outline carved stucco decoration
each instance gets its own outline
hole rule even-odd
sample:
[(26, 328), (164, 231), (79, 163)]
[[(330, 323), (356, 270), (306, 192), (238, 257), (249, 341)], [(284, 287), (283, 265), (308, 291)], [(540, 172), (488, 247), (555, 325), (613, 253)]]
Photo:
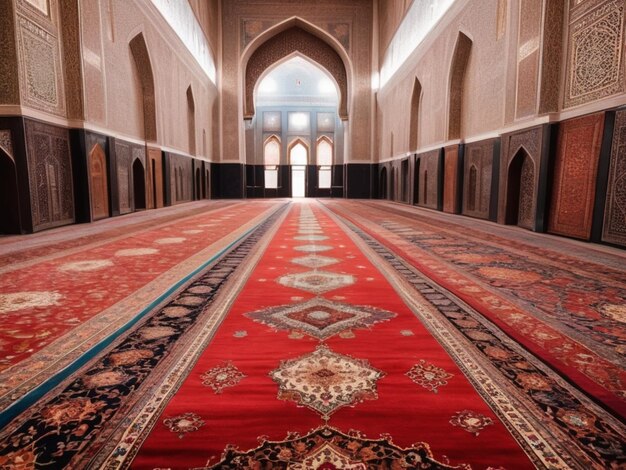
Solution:
[[(275, 20), (256, 18), (247, 18), (241, 20), (241, 30), (240, 34), (241, 42), (241, 51), (255, 38), (275, 24)], [(350, 51), (351, 39), (351, 24), (347, 22), (322, 23), (322, 27), (338, 41), (348, 53)]]
[(117, 140), (115, 142), (115, 148), (117, 172), (117, 177), (119, 204), (119, 209), (121, 214), (131, 212), (130, 188), (131, 166), (131, 145)]
[(525, 152), (527, 156), (521, 169), (518, 225), (532, 230), (536, 229), (537, 202), (539, 190), (539, 170), (543, 156), (542, 151), (542, 146), (544, 135), (544, 128), (539, 126), (515, 133), (502, 135), (502, 145), (500, 167), (500, 176), (498, 212), (498, 223), (504, 224), (506, 220), (509, 166), (520, 151)]
[(295, 52), (301, 53), (326, 69), (335, 79), (339, 87), (340, 95), (339, 114), (342, 119), (347, 119), (347, 75), (345, 66), (339, 54), (328, 44), (316, 36), (297, 26), (292, 27), (273, 36), (255, 50), (246, 64), (245, 75), (245, 93), (244, 118), (252, 118), (254, 114), (253, 94), (255, 85), (265, 70), (280, 60)]
[(35, 230), (67, 224), (74, 222), (73, 187), (69, 135), (67, 130), (41, 123), (27, 120), (25, 124), (32, 221)]
[(624, 66), (624, 31), (626, 6), (622, 0), (596, 1), (589, 0), (579, 5), (572, 5), (570, 9), (570, 21), (568, 43), (567, 77), (564, 104), (566, 108), (586, 103), (619, 93), (624, 91), (626, 85)]
[(463, 203), (463, 214), (484, 219), (488, 219), (490, 206), (492, 174), (493, 168), (493, 155), (495, 139), (484, 141), (466, 144), (464, 156), (464, 181), (463, 188), (464, 192)]
[(19, 81), (16, 73), (18, 61), (17, 54), (15, 33), (14, 14), (12, 2), (0, 1), (0, 56), (3, 60), (0, 60), (0, 104), (15, 104), (19, 103)]

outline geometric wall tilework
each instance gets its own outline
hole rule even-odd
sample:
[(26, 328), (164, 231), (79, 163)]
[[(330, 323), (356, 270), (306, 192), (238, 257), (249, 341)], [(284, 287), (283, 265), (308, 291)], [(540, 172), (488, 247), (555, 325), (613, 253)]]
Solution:
[(569, 12), (568, 53), (566, 65), (566, 87), (564, 99), (564, 107), (568, 108), (593, 101), (625, 91), (626, 82), (624, 69), (625, 52), (625, 15), (626, 5), (623, 0), (587, 0), (583, 2), (573, 2)]
[(548, 224), (548, 232), (588, 240), (591, 234), (592, 222), (599, 157), (604, 126), (604, 113), (598, 113), (566, 121), (560, 123), (554, 174), (553, 189)]
[(495, 140), (490, 138), (490, 140), (466, 144), (464, 156), (463, 214), (477, 218), (488, 219), (490, 206), (492, 174), (493, 168), (493, 155)]
[(620, 245), (626, 246), (626, 110), (622, 110), (616, 113), (614, 130), (612, 142), (612, 150), (610, 162), (609, 177), (607, 188), (606, 202), (602, 238), (603, 241)]

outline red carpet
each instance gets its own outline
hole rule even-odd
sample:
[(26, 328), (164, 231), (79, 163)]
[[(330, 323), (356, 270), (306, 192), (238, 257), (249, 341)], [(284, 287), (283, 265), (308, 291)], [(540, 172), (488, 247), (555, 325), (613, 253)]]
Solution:
[(0, 467), (18, 464), (82, 468), (287, 468), (464, 468), (487, 469), (552, 468), (616, 468), (626, 463), (625, 425), (483, 317), (393, 254), (387, 247), (359, 227), (343, 224), (319, 204), (305, 201), (292, 205), (284, 219), (273, 216), (240, 245), (152, 313), (148, 319), (0, 431)]
[[(323, 424), (327, 412), (331, 426), (345, 431), (356, 429), (370, 437), (389, 432), (396, 444), (405, 447), (421, 440), (428, 443), (438, 459), (448, 457), (452, 464), (468, 463), (476, 467), (532, 468), (522, 451), (451, 359), (419, 322), (384, 278), (339, 227), (316, 209), (310, 220), (318, 220), (321, 227), (311, 236), (329, 237), (318, 241), (297, 240), (299, 209), (311, 207), (303, 204), (294, 208), (263, 256), (211, 344), (201, 356), (187, 379), (162, 412), (154, 428), (133, 463), (133, 468), (153, 468), (165, 466), (175, 468), (202, 467), (210, 458), (214, 464), (227, 444), (235, 444), (242, 449), (256, 448), (258, 436), (268, 436), (270, 440), (281, 440), (290, 432), (304, 433)], [(299, 328), (296, 334), (283, 328), (277, 330), (245, 316), (251, 312), (283, 305), (298, 305), (316, 297), (312, 290), (319, 290), (320, 297), (338, 305), (366, 306), (392, 313), (395, 317), (367, 327), (347, 328), (324, 340), (325, 350), (316, 349), (321, 341)], [(284, 372), (285, 379), (310, 381), (311, 397), (304, 397), (293, 391), (277, 396), (279, 385), (270, 375), (284, 361), (304, 358), (321, 350), (327, 357), (304, 362), (302, 371)], [(316, 273), (329, 273), (327, 277), (300, 279), (305, 289), (282, 286), (278, 279), (312, 271), (293, 262), (309, 253), (296, 250), (303, 245), (327, 250), (318, 253), (337, 262), (319, 269)], [(226, 365), (246, 376), (218, 393), (203, 383), (203, 374)], [(347, 358), (337, 359), (340, 364), (329, 365), (335, 354), (348, 356), (373, 372), (343, 378), (346, 382), (334, 382), (337, 370)], [(425, 385), (416, 384), (407, 374), (416, 364), (424, 363), (443, 378), (429, 380), (420, 372)], [(346, 390), (362, 385), (365, 391), (351, 396), (322, 398), (325, 382)], [(205, 423), (193, 431), (179, 433), (174, 426), (185, 416), (194, 416)], [(452, 425), (457, 415), (468, 416), (462, 425)], [(323, 306), (311, 312), (329, 312), (332, 307)], [(466, 427), (467, 423), (476, 421), (476, 429)], [(162, 449), (168, 449), (167, 458)]]
[(366, 205), (344, 201), (327, 203), (328, 207), (356, 223), (431, 278), (466, 302), (499, 326), (508, 334), (622, 416), (626, 418), (626, 372), (623, 360), (626, 331), (623, 326), (626, 297), (626, 272), (599, 263), (540, 249), (482, 231), (455, 227), (424, 215), (409, 217), (406, 212), (394, 209), (393, 205), (371, 204)]
[(98, 337), (114, 330), (136, 314), (163, 291), (245, 230), (241, 220), (254, 220), (272, 207), (272, 203), (250, 206), (218, 203), (215, 208), (211, 205), (199, 214), (189, 216), (184, 212), (167, 224), (161, 219), (127, 229), (112, 228), (97, 236), (75, 238), (70, 231), (66, 241), (19, 251), (16, 259), (0, 268), (0, 405), (22, 393), (14, 389), (41, 372), (40, 381), (63, 366), (66, 361), (51, 367), (53, 362), (68, 354), (73, 357), (93, 344)]

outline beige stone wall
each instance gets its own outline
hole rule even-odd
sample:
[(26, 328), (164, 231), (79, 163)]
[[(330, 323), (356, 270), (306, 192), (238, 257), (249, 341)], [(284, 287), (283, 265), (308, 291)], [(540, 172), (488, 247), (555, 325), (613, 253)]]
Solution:
[[(449, 85), (453, 55), (459, 31), (471, 38), (472, 45), (465, 73), (461, 111), (461, 141), (472, 142), (542, 123), (556, 121), (626, 103), (624, 28), (624, 0), (460, 0), (455, 4), (396, 74), (377, 92), (379, 161), (449, 144), (448, 131), (450, 94)], [(420, 81), (423, 92), (420, 100), (418, 142), (416, 149), (409, 146), (409, 132), (411, 97), (416, 76)], [(391, 2), (384, 10), (395, 19), (397, 11), (403, 7), (402, 2)], [(379, 20), (382, 45), (385, 32), (394, 21)]]
[[(175, 33), (148, 0), (3, 0), (0, 12), (3, 65), (0, 69), (0, 106), (0, 114), (23, 114), (66, 127), (83, 127), (124, 139), (140, 141), (148, 140), (157, 145), (183, 153), (191, 153), (210, 158), (213, 122), (211, 109), (217, 97), (217, 89), (201, 69)], [(217, 42), (217, 0), (209, 2), (192, 1), (197, 17), (212, 42)], [(152, 108), (154, 116), (144, 122), (144, 82), (149, 75), (154, 87)], [(195, 144), (190, 142), (188, 129), (187, 90), (191, 86), (195, 107)], [(138, 59), (132, 53), (129, 44), (138, 34), (142, 35), (146, 53)]]
[(348, 91), (349, 97), (347, 129), (347, 161), (371, 161), (373, 153), (370, 143), (372, 110), (371, 74), (372, 40), (372, 3), (358, 0), (346, 0), (339, 2), (327, 0), (306, 0), (295, 2), (278, 2), (270, 0), (229, 0), (222, 3), (222, 53), (221, 108), (222, 137), (221, 148), (222, 161), (245, 161), (243, 107), (242, 96), (244, 84), (244, 66), (247, 52), (261, 44), (264, 33), (286, 20), (296, 17), (310, 24), (332, 38), (334, 43), (348, 59)]
[(85, 117), (87, 122), (119, 134), (141, 139), (145, 136), (142, 102), (141, 74), (147, 71), (138, 69), (128, 44), (139, 32), (143, 35), (154, 79), (156, 120), (156, 143), (183, 152), (190, 153), (194, 146), (189, 141), (187, 103), (187, 89), (191, 85), (195, 106), (196, 140), (195, 145), (196, 153), (201, 156), (205, 148), (208, 158), (211, 145), (203, 139), (210, 139), (212, 122), (210, 111), (217, 94), (217, 90), (157, 11), (152, 8), (149, 2), (129, 2), (125, 0), (81, 0), (81, 17), (82, 55), (85, 89)]

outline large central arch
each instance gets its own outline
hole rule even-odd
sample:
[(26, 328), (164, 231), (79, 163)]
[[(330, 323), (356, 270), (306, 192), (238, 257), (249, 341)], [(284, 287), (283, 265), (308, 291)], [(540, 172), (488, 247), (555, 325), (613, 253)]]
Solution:
[(257, 40), (255, 44), (262, 42), (256, 49), (253, 44), (244, 56), (244, 119), (250, 119), (255, 115), (254, 102), (254, 93), (255, 85), (266, 69), (290, 55), (297, 52), (307, 57), (323, 67), (333, 76), (339, 87), (339, 101), (338, 114), (342, 120), (346, 120), (348, 116), (348, 68), (343, 58), (327, 38), (320, 37), (323, 33), (304, 21), (294, 18), (268, 31)]

